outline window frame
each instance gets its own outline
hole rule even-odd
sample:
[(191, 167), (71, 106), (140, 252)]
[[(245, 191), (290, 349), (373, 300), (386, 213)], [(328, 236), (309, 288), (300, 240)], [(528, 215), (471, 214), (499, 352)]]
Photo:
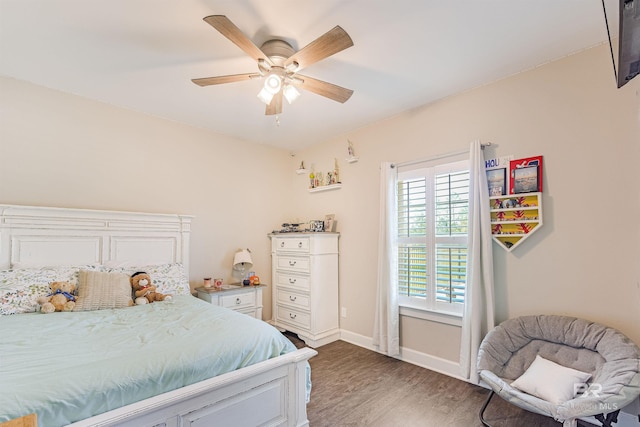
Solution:
[[(468, 251), (468, 235), (436, 236), (435, 206), (436, 200), (435, 178), (437, 175), (457, 173), (463, 171), (469, 171), (469, 160), (460, 160), (438, 164), (422, 165), (410, 170), (398, 170), (396, 188), (401, 181), (424, 178), (426, 182), (425, 197), (424, 201), (427, 232), (425, 236), (406, 236), (402, 237), (398, 234), (395, 244), (399, 254), (403, 245), (424, 243), (426, 254), (426, 274), (433, 279), (426, 284), (426, 297), (402, 295), (398, 288), (398, 300), (400, 307), (400, 314), (448, 324), (461, 325), (464, 303), (444, 302), (437, 300), (436, 255), (436, 245), (449, 244), (467, 244)], [(400, 194), (398, 190), (396, 205), (397, 210)], [(398, 278), (400, 278), (400, 265), (397, 265)], [(466, 292), (467, 277), (465, 271), (465, 294)]]

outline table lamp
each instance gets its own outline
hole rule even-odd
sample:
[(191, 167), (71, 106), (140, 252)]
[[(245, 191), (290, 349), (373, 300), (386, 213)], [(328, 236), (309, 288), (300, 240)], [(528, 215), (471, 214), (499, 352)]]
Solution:
[(241, 249), (235, 254), (233, 264), (233, 270), (240, 272), (241, 276), (241, 283), (244, 281), (245, 270), (249, 269), (253, 266), (251, 256), (249, 249)]

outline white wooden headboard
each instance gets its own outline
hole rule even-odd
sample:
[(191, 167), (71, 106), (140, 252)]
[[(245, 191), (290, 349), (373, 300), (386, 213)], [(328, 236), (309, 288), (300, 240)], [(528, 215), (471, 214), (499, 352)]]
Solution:
[(190, 228), (192, 215), (142, 213), (9, 205), (0, 205), (0, 269), (7, 269), (13, 265), (32, 266), (75, 265), (104, 263), (109, 262), (131, 262), (140, 265), (178, 262), (183, 263), (187, 272), (189, 267), (189, 250)]

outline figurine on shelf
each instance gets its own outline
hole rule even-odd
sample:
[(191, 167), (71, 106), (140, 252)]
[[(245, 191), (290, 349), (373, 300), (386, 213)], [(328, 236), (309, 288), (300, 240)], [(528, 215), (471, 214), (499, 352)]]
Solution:
[(305, 169), (304, 162), (305, 161), (301, 161), (301, 162), (298, 168), (299, 170), (303, 170)]
[(334, 165), (333, 178), (333, 182), (331, 183), (340, 183), (339, 174), (339, 168), (337, 158), (334, 158)]
[(355, 156), (353, 145), (351, 141), (350, 140), (346, 140), (348, 141), (348, 156), (351, 158)]
[(328, 172), (327, 175), (327, 185), (335, 184), (334, 175), (332, 172)]
[(315, 175), (313, 171), (313, 169), (309, 175), (310, 181), (310, 188), (315, 188), (316, 186), (316, 180)]

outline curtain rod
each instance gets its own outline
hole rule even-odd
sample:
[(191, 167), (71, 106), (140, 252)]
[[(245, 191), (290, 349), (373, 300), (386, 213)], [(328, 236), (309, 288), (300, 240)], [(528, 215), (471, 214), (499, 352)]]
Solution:
[[(444, 158), (449, 157), (465, 154), (469, 152), (469, 150), (464, 150), (462, 151), (452, 152), (444, 154), (421, 159), (397, 163), (392, 163), (391, 168), (408, 166), (420, 163), (437, 160)], [(488, 146), (491, 146), (491, 141), (486, 143), (481, 143), (481, 148), (483, 149)]]

